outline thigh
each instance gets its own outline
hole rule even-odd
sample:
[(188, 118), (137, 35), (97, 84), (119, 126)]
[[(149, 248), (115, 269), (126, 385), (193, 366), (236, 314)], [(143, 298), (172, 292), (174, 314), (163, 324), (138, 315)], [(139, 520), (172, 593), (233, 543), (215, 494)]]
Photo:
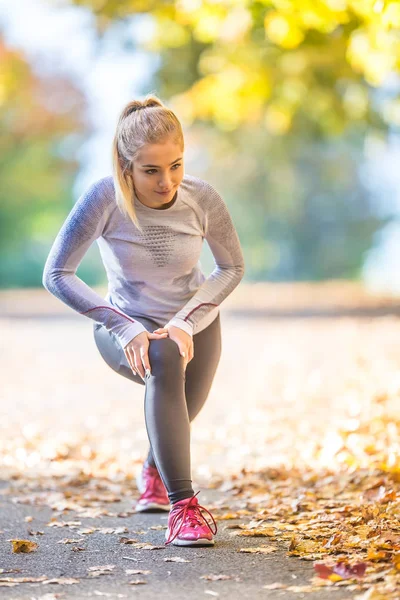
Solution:
[(195, 417), (202, 407), (208, 396), (220, 359), (222, 346), (221, 341), (221, 334), (220, 313), (217, 318), (204, 330), (193, 336), (194, 356), (187, 366), (186, 371), (185, 391), (190, 421)]
[[(136, 374), (132, 370), (128, 362), (123, 349), (117, 338), (113, 333), (108, 331), (101, 323), (95, 323), (93, 327), (93, 331), (95, 342), (100, 354), (109, 367), (119, 374), (135, 382), (145, 385), (145, 382)], [(135, 320), (139, 321), (150, 333), (160, 326), (149, 318), (134, 316)]]

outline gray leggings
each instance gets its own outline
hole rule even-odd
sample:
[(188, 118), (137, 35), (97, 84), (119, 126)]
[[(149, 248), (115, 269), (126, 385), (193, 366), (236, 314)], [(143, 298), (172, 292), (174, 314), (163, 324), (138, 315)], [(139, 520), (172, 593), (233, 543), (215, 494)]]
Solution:
[[(220, 315), (206, 328), (193, 336), (194, 356), (184, 371), (184, 360), (175, 341), (169, 338), (150, 340), (148, 353), (152, 374), (144, 381), (132, 371), (124, 352), (115, 335), (107, 331), (103, 325), (95, 322), (94, 329), (95, 343), (103, 359), (114, 371), (135, 382), (145, 386), (144, 409), (146, 427), (150, 445), (147, 463), (156, 467), (165, 486), (171, 503), (193, 496), (190, 454), (190, 423), (200, 411), (208, 396), (221, 355), (221, 341)], [(151, 333), (160, 326), (149, 318), (132, 316)]]

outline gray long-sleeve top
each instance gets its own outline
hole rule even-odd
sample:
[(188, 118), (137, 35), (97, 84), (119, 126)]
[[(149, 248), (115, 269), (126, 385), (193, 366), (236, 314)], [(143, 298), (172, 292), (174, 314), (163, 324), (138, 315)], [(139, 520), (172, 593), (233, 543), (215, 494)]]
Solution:
[[(114, 185), (112, 175), (98, 180), (83, 193), (75, 204), (56, 237), (44, 267), (43, 284), (46, 289), (74, 310), (105, 326), (107, 330), (115, 334), (123, 348), (146, 328), (134, 318), (149, 317), (161, 326), (174, 325), (192, 335), (206, 328), (218, 315), (220, 304), (237, 286), (244, 274), (244, 262), (238, 236), (224, 201), (211, 185), (197, 177), (185, 175), (178, 189), (174, 202), (165, 209), (156, 209), (145, 206), (134, 196), (135, 208), (143, 233), (133, 223), (128, 216), (123, 215), (116, 203)], [(93, 241), (97, 242), (108, 279), (108, 293), (104, 299), (76, 276), (76, 270)], [(204, 237), (208, 243), (215, 259), (216, 267), (207, 279), (202, 271), (199, 260)]]

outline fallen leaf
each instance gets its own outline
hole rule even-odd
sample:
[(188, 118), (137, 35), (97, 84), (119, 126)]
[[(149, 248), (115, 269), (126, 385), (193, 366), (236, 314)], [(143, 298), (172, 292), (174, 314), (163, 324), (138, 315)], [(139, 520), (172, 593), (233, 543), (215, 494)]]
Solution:
[(276, 582), (276, 583), (269, 584), (262, 586), (265, 589), (271, 590), (280, 589), (285, 589), (287, 586), (285, 584)]
[(318, 576), (323, 579), (329, 579), (332, 581), (336, 581), (353, 578), (360, 578), (364, 576), (367, 564), (363, 562), (351, 565), (343, 561), (340, 561), (331, 567), (323, 563), (315, 563), (314, 568)]
[(254, 529), (250, 530), (242, 530), (233, 532), (231, 535), (237, 536), (252, 537), (276, 537), (276, 530), (272, 529), (267, 529), (269, 530), (263, 529)]
[(90, 567), (86, 570), (88, 570), (88, 576), (91, 577), (96, 577), (104, 575), (108, 575), (115, 569), (115, 565), (106, 565), (102, 566), (96, 566)]
[(152, 571), (148, 570), (132, 569), (126, 569), (125, 572), (128, 575), (139, 574), (143, 574), (148, 575), (146, 574), (151, 574)]
[(212, 574), (208, 575), (203, 575), (199, 577), (202, 579), (213, 581), (224, 580), (228, 580), (232, 579), (232, 577), (228, 575), (220, 574)]
[(14, 539), (10, 539), (12, 540), (7, 540), (12, 543), (12, 552), (15, 553), (27, 553), (32, 552), (37, 550), (38, 546), (39, 545), (35, 542), (29, 541), (30, 540)]
[(64, 577), (66, 578), (60, 577), (62, 578), (55, 578), (47, 580), (42, 583), (42, 585), (52, 584), (69, 585), (80, 583), (80, 579), (68, 578)]
[(42, 582), (47, 580), (47, 576), (41, 576), (39, 577), (0, 577), (0, 582), (3, 583), (11, 583), (15, 584), (24, 583), (31, 583)]
[(272, 546), (264, 546), (260, 547), (256, 547), (242, 548), (238, 550), (238, 552), (249, 553), (263, 553), (268, 554), (276, 551), (277, 549), (276, 547)]
[(145, 550), (166, 549), (166, 547), (164, 546), (160, 546), (152, 545), (148, 543), (143, 542), (139, 542), (137, 543), (133, 543), (132, 546), (136, 548)]

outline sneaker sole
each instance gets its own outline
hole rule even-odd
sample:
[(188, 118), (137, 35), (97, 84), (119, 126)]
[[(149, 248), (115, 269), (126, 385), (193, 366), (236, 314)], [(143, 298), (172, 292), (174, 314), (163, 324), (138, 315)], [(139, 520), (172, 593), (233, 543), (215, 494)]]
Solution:
[[(196, 540), (185, 540), (179, 539), (177, 536), (171, 543), (171, 545), (184, 546), (211, 546), (215, 545), (215, 543), (214, 539), (210, 540), (205, 538)], [(169, 536), (169, 530), (168, 528), (165, 535), (165, 539), (167, 540)]]

